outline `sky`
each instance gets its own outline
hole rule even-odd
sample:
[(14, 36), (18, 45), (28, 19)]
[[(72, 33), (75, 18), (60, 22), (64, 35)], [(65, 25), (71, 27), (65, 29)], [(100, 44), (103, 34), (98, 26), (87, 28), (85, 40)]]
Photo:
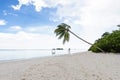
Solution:
[(120, 24), (120, 5), (119, 7), (120, 0), (0, 0), (0, 49), (42, 49), (63, 48), (81, 49), (81, 51), (85, 51), (91, 46), (87, 44), (78, 39), (74, 36), (71, 34), (69, 43), (64, 44), (63, 46), (62, 41), (63, 40), (58, 40), (54, 33), (54, 31), (60, 23), (65, 23), (71, 26), (71, 31), (72, 31), (82, 38), (88, 41), (89, 42), (94, 43), (94, 41), (101, 37), (101, 35), (105, 32), (110, 32), (119, 28), (116, 25)]

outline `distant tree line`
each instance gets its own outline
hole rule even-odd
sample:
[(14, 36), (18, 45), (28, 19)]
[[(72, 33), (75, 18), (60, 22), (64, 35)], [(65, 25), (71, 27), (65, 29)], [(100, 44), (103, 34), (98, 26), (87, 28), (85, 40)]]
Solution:
[(110, 32), (112, 33), (106, 32), (101, 36), (102, 37), (95, 41), (95, 42), (89, 49), (89, 51), (96, 52), (102, 52), (100, 50), (95, 47), (96, 46), (97, 46), (106, 52), (120, 53), (120, 30), (113, 30), (115, 31)]

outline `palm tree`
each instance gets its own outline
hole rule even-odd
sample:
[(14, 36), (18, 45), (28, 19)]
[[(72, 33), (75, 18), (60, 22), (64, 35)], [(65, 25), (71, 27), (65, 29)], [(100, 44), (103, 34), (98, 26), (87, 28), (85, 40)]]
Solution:
[[(63, 38), (63, 44), (65, 44), (65, 42), (68, 42), (70, 38), (70, 33), (77, 37), (77, 38), (92, 46), (93, 44), (83, 39), (76, 35), (75, 33), (74, 33), (70, 30), (71, 27), (68, 25), (64, 23), (61, 23), (60, 25), (57, 26), (57, 29), (56, 28), (54, 32), (56, 34), (56, 36), (58, 36), (58, 39), (60, 39)], [(101, 52), (105, 52), (100, 48), (99, 47), (95, 46), (97, 49), (99, 49)], [(69, 33), (69, 32), (71, 32)]]
[(65, 44), (66, 40), (68, 42), (70, 38), (70, 36), (69, 32), (68, 32), (71, 27), (69, 25), (62, 23), (56, 27), (59, 27), (54, 31), (56, 34), (56, 36), (60, 36), (57, 38), (59, 39), (63, 38), (63, 44)]

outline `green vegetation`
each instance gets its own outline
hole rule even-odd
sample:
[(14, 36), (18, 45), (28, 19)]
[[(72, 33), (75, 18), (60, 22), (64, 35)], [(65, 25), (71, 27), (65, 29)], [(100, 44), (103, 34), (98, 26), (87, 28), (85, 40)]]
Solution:
[[(54, 32), (56, 35), (57, 37), (58, 35), (58, 39), (62, 39), (63, 37), (63, 44), (65, 44), (65, 42), (69, 42), (70, 37), (70, 33), (77, 37), (79, 39), (90, 45), (94, 45), (89, 42), (85, 40), (78, 36), (69, 29), (72, 28), (68, 25), (64, 23), (61, 23), (61, 24), (57, 26), (57, 30), (56, 28)], [(102, 52), (104, 52), (102, 49), (97, 46), (93, 46)]]
[[(100, 39), (96, 40), (94, 44), (92, 44), (89, 42), (81, 38), (74, 33), (69, 29), (72, 28), (68, 25), (64, 23), (61, 23), (61, 24), (57, 26), (57, 30), (56, 28), (54, 32), (56, 35), (57, 37), (58, 35), (58, 39), (63, 39), (63, 44), (65, 44), (65, 42), (68, 42), (70, 38), (70, 33), (77, 37), (79, 39), (85, 42), (90, 45), (91, 45), (91, 48), (90, 46), (89, 51), (98, 52), (109, 52), (120, 53), (120, 30), (116, 30), (111, 33), (107, 32), (106, 32), (102, 35)], [(119, 27), (120, 27), (120, 25), (116, 25)]]
[(54, 32), (56, 35), (56, 36), (60, 36), (57, 38), (59, 39), (63, 38), (63, 44), (65, 44), (65, 42), (68, 42), (70, 38), (70, 36), (69, 32), (68, 32), (71, 27), (68, 25), (64, 23), (61, 23), (61, 24), (57, 26), (57, 30), (56, 28)]
[(107, 32), (106, 32), (102, 35), (100, 39), (96, 40), (94, 44), (89, 48), (89, 51), (98, 52), (102, 52), (95, 47), (96, 46), (97, 46), (106, 52), (120, 53), (120, 30), (116, 30), (111, 33)]

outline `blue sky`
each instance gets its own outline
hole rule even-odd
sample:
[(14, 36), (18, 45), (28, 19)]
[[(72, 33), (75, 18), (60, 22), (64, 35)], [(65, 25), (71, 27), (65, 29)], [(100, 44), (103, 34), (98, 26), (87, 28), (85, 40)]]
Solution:
[(120, 1), (118, 0), (65, 0), (38, 0), (0, 0), (0, 48), (5, 49), (16, 49), (14, 48), (21, 49), (35, 49), (48, 48), (50, 49), (56, 47), (71, 48), (75, 48), (83, 50), (87, 50), (90, 46), (71, 35), (71, 37), (70, 42), (64, 45), (62, 45), (62, 40), (58, 40), (55, 36), (54, 32), (53, 32), (57, 25), (61, 23), (62, 22), (69, 24), (72, 28), (71, 30), (86, 40), (92, 43), (101, 36), (104, 32), (109, 31), (109, 32), (113, 30), (118, 29), (116, 25), (120, 24), (120, 7), (119, 5)]
[(17, 0), (10, 0), (4, 1), (6, 0), (1, 0), (0, 3), (1, 6), (0, 11), (0, 19), (4, 19), (6, 21), (6, 25), (2, 25), (5, 26), (0, 28), (1, 32), (10, 32), (5, 30), (11, 26), (19, 25), (20, 26), (23, 28), (31, 26), (36, 26), (49, 25), (53, 25), (57, 24), (55, 23), (50, 20), (50, 15), (51, 17), (52, 13), (54, 13), (56, 9), (54, 8), (44, 8), (39, 12), (35, 12), (37, 11), (33, 8), (35, 7), (31, 5), (27, 6), (26, 5), (22, 6), (20, 10), (14, 10), (11, 6), (11, 5), (15, 5), (19, 3), (18, 2)]

